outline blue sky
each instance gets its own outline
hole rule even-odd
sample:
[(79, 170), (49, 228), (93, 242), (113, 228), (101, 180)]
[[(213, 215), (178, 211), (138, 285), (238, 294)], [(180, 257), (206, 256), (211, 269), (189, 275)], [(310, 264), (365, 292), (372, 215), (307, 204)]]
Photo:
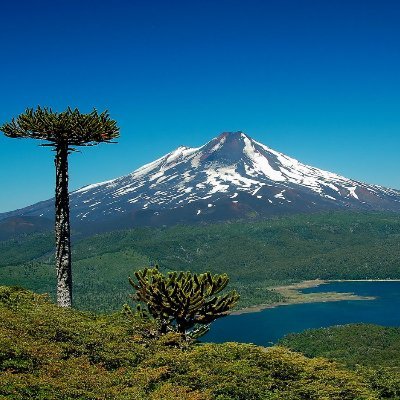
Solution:
[[(309, 164), (367, 182), (400, 188), (400, 1), (308, 0), (255, 0), (81, 1), (2, 1), (0, 32), (2, 54), (0, 66), (1, 87), (0, 106), (0, 123), (6, 122), (29, 107), (46, 106), (62, 111), (69, 105), (85, 112), (95, 107), (99, 110), (108, 109), (121, 128), (121, 137), (118, 145), (100, 145), (72, 155), (70, 163), (71, 189), (123, 175), (181, 145), (200, 146), (222, 131), (242, 130), (263, 143)], [(51, 197), (54, 189), (54, 169), (51, 152), (31, 140), (14, 140), (0, 136), (0, 212), (14, 209)]]

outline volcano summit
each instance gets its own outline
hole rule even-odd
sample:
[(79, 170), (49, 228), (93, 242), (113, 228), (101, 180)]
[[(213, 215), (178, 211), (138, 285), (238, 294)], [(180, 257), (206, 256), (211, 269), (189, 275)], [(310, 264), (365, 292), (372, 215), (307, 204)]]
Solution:
[[(215, 221), (290, 213), (345, 209), (360, 210), (383, 210), (400, 212), (400, 191), (360, 182), (301, 163), (254, 140), (241, 131), (223, 133), (200, 148), (181, 147), (125, 176), (108, 181), (89, 185), (70, 193), (71, 219), (77, 224), (90, 222), (95, 225), (104, 224), (111, 228), (116, 228), (139, 225), (165, 225), (206, 221)], [(54, 212), (54, 200), (50, 199), (16, 211), (0, 214), (0, 219), (19, 217), (41, 217), (52, 219)]]

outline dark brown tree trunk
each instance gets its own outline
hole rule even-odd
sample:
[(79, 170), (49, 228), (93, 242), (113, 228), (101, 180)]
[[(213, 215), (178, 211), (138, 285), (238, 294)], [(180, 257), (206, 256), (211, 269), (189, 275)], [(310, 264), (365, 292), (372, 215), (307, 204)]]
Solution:
[(56, 248), (56, 261), (57, 283), (57, 302), (60, 307), (72, 307), (72, 275), (71, 262), (70, 239), (69, 204), (68, 183), (68, 143), (58, 143), (56, 147), (56, 154), (55, 158), (56, 174), (55, 209), (55, 226)]

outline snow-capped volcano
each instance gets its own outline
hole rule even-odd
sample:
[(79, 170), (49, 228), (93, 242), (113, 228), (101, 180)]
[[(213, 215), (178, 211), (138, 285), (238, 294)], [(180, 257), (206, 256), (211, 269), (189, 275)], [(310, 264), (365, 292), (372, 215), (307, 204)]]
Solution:
[[(180, 147), (151, 163), (143, 166), (128, 175), (104, 182), (93, 184), (72, 192), (70, 196), (71, 216), (74, 221), (97, 222), (107, 220), (123, 221), (135, 224), (160, 224), (228, 219), (249, 216), (348, 208), (355, 209), (400, 211), (400, 191), (363, 183), (307, 165), (274, 150), (252, 139), (243, 132), (225, 132), (199, 148)], [(52, 218), (54, 211), (53, 199), (23, 209), (0, 215), (0, 219), (11, 216), (40, 216)]]

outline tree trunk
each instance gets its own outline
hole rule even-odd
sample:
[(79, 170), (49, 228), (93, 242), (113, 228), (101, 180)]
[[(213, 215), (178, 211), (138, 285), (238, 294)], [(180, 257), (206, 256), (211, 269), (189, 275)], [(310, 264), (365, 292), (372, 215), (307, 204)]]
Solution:
[(55, 227), (56, 249), (57, 294), (57, 304), (61, 307), (72, 307), (72, 277), (71, 262), (70, 239), (69, 204), (68, 183), (68, 143), (58, 143), (56, 147), (56, 154), (55, 158), (56, 174), (55, 207)]

